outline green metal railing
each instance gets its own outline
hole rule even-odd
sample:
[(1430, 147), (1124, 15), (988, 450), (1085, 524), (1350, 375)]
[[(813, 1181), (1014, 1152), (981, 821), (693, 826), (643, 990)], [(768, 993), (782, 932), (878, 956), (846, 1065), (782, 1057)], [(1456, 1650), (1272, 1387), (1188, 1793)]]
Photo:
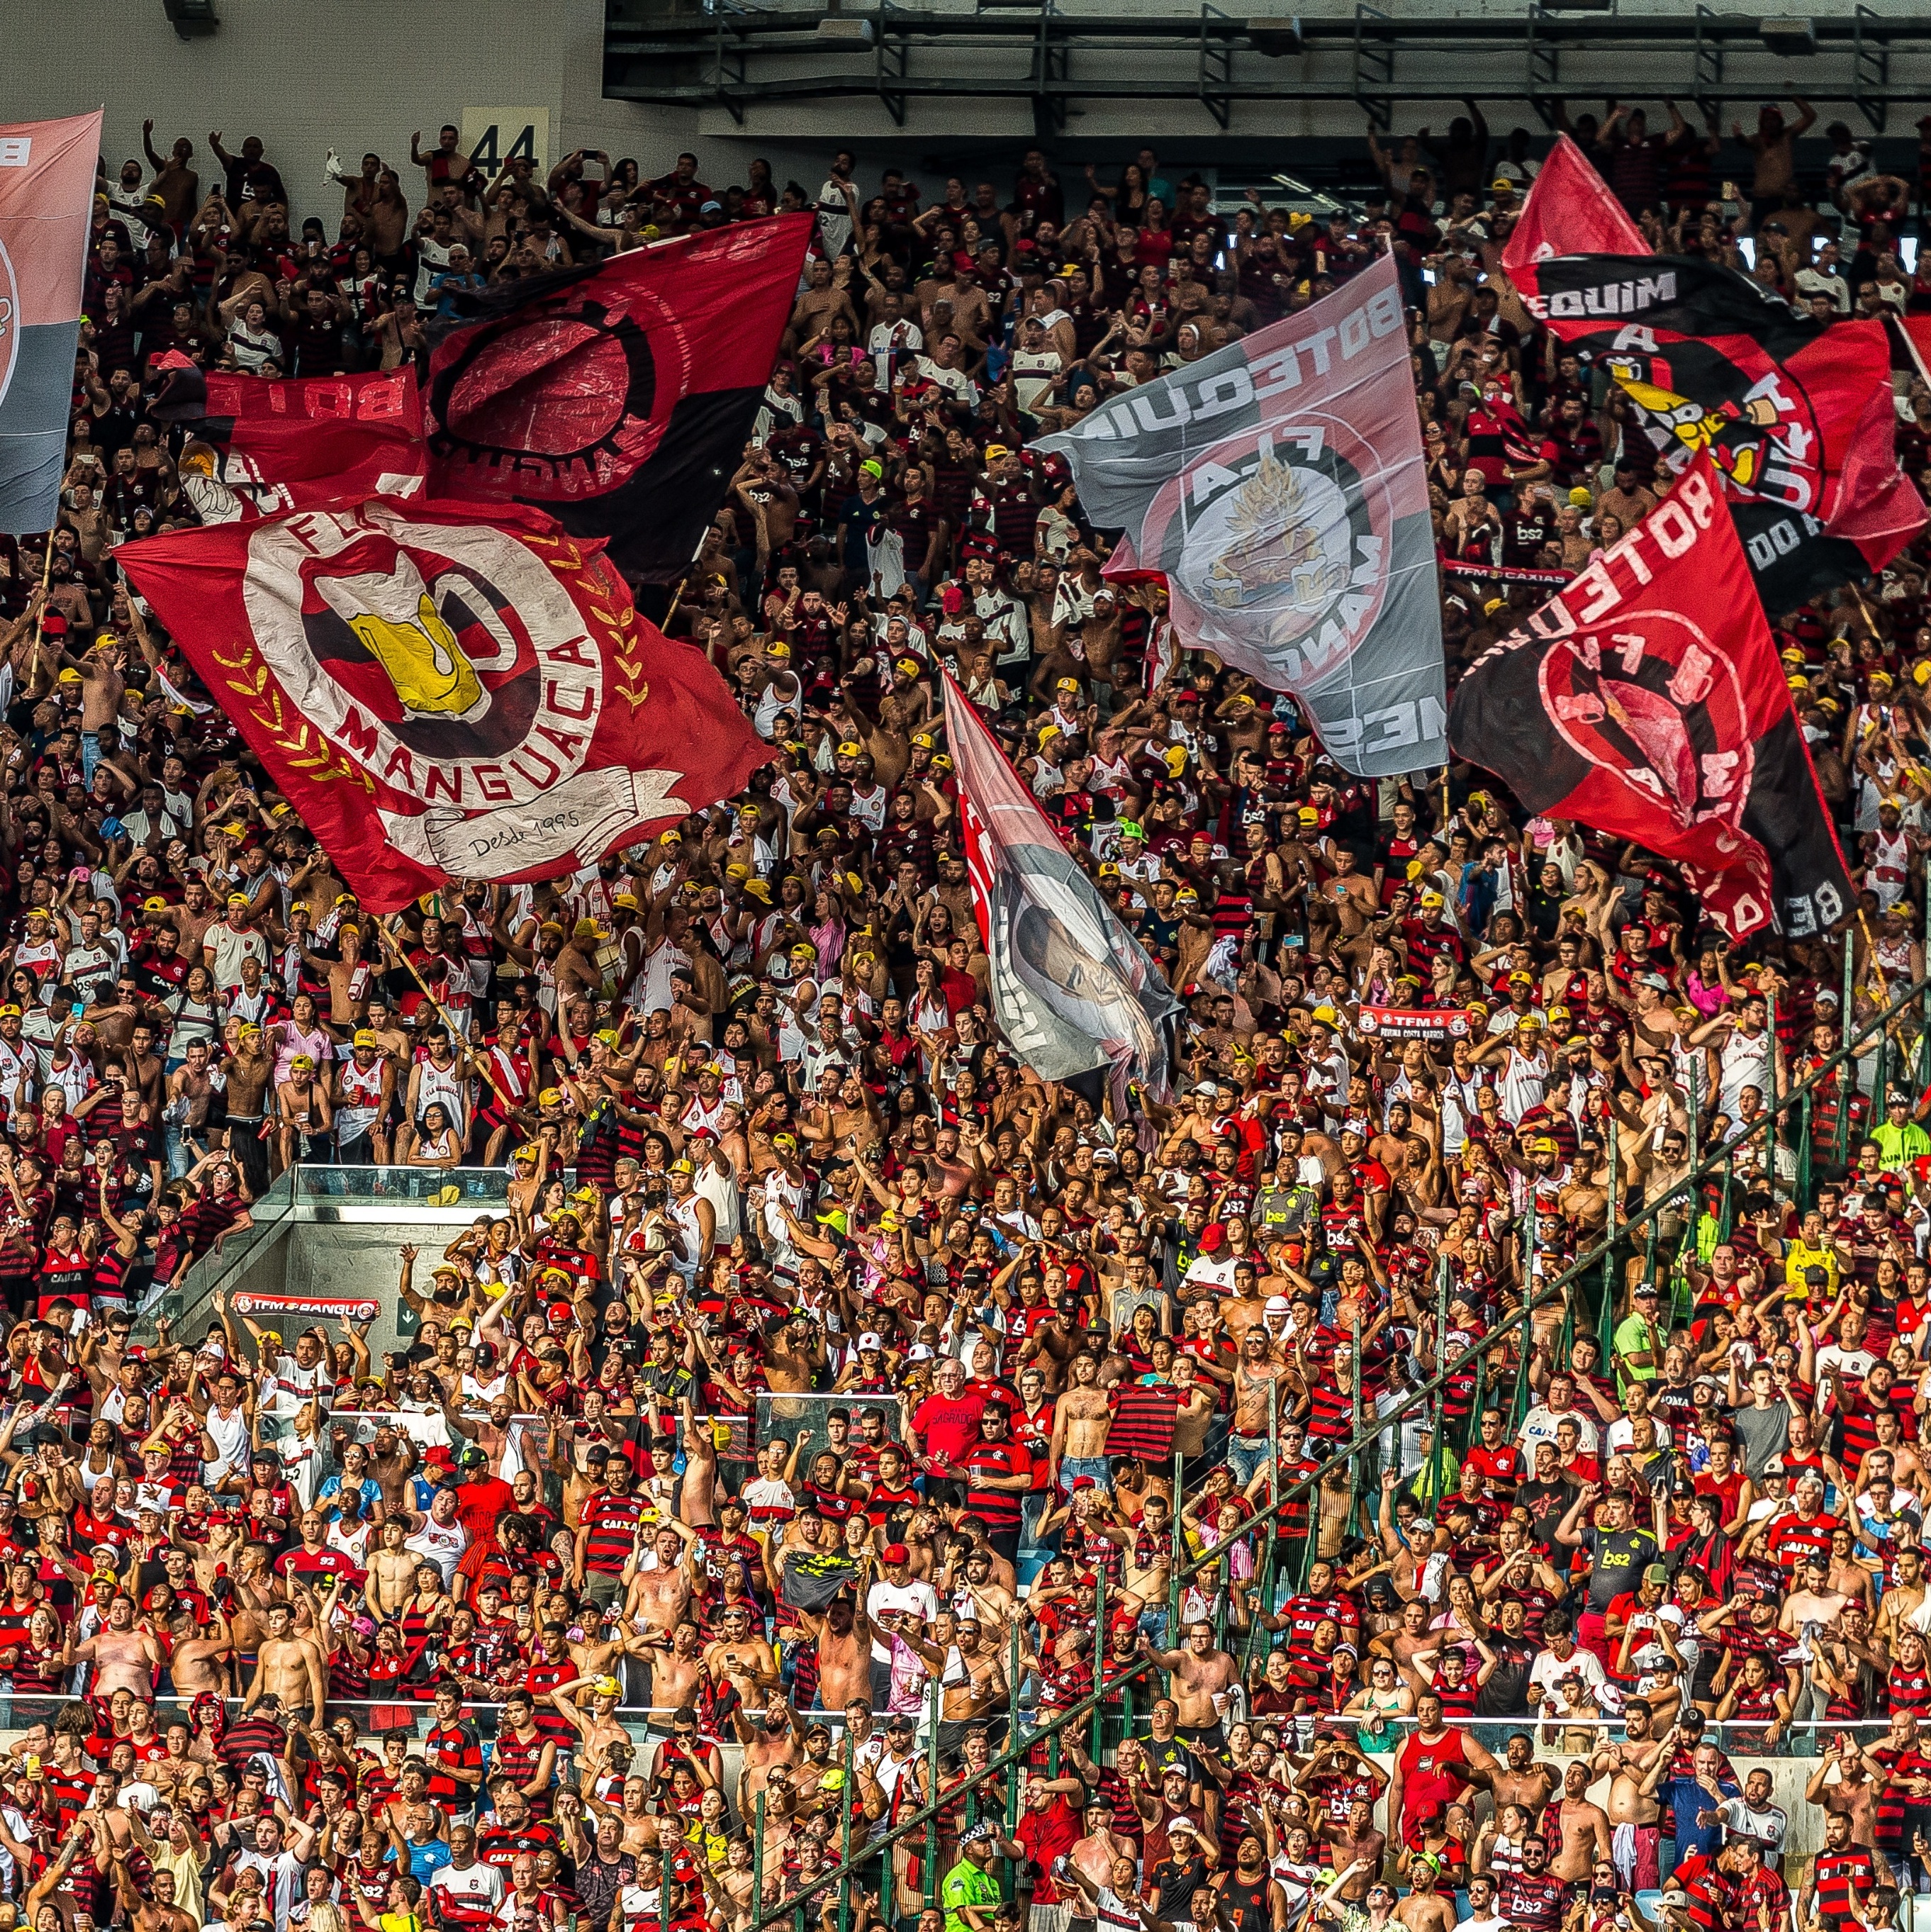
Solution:
[[(1774, 1182), (1776, 1130), (1788, 1117), (1798, 1115), (1808, 1132), (1807, 1102), (1818, 1088), (1873, 1037), (1888, 1042), (1888, 1028), (1914, 1004), (1931, 1017), (1931, 974), (1894, 996), (1860, 1029), (1847, 1026), (1843, 1045), (1750, 1125), (1744, 1136), (1692, 1165), (1683, 1178), (1633, 1216), (1621, 1216), (1613, 1192), (1606, 1206), (1603, 1241), (1576, 1258), (1538, 1292), (1531, 1292), (1531, 1260), (1537, 1236), (1533, 1190), (1523, 1222), (1522, 1301), (1514, 1317), (1448, 1363), (1439, 1360), (1444, 1325), (1437, 1330), (1434, 1373), (1309, 1473), (1284, 1486), (1276, 1478), (1268, 1505), (1243, 1522), (1236, 1536), (1209, 1546), (1184, 1567), (1176, 1564), (1170, 1596), (1177, 1610), (1187, 1582), (1222, 1564), (1231, 1544), (1267, 1529), (1270, 1558), (1279, 1512), (1303, 1497), (1309, 1499), (1309, 1551), (1318, 1543), (1321, 1486), (1327, 1478), (1363, 1459), (1407, 1414), (1432, 1406), (1439, 1417), (1445, 1387), (1472, 1366), (1480, 1376), (1488, 1358), (1505, 1343), (1522, 1340), (1515, 1400), (1519, 1410), (1525, 1399), (1531, 1318), (1538, 1310), (1559, 1300), (1573, 1319), (1570, 1288), (1593, 1279), (1607, 1284), (1614, 1306), (1613, 1256), (1639, 1230), (1653, 1233), (1664, 1211), (1687, 1195), (1694, 1205), (1684, 1245), (1694, 1242), (1705, 1184), (1720, 1177), (1729, 1196), (1738, 1150), (1761, 1136), (1766, 1168)], [(942, 1794), (937, 1792), (937, 1690), (928, 1761), (928, 1804), (851, 1852), (847, 1792), (844, 1853), (838, 1865), (814, 1876), (806, 1892), (765, 1904), (760, 1876), (754, 1883), (749, 1932), (796, 1916), (802, 1932), (807, 1903), (838, 1886), (841, 1926), (853, 1876), (915, 1833), (925, 1834), (924, 1886), (928, 1903), (937, 1896), (936, 1853), (941, 1814), (997, 1777), (1017, 1767), (1042, 1743), (1056, 1754), (1063, 1735), (1096, 1718), (1109, 1700), (1160, 1666), (1150, 1658), (1109, 1674), (1102, 1604), (1096, 1603), (1093, 1690), (1024, 1737), (1019, 1736), (1017, 1672), (1010, 1673), (1008, 1714), (1015, 1740), (985, 1766)], [(1695, 1155), (1699, 1096), (1692, 1071), (1690, 1151)], [(1016, 1780), (1007, 1781), (1008, 1829), (1017, 1798)], [(1177, 1546), (1182, 1499), (1177, 1479), (1174, 1512)], [(1168, 1630), (1168, 1642), (1177, 1648), (1180, 1630), (1174, 1616)], [(881, 1885), (896, 1883), (888, 1861)], [(1360, 1415), (1357, 1363), (1354, 1415)], [(763, 1813), (758, 1816), (760, 1871)], [(885, 1916), (896, 1916), (881, 1897)]]

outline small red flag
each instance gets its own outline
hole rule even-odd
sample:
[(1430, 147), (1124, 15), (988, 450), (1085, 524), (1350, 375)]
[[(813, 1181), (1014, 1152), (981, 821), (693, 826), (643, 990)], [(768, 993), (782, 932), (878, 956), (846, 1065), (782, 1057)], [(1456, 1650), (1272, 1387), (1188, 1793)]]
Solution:
[(1532, 184), (1501, 256), (1501, 265), (1518, 290), (1531, 296), (1537, 294), (1536, 264), (1556, 254), (1643, 254), (1649, 252), (1647, 243), (1603, 178), (1570, 136), (1559, 136)]

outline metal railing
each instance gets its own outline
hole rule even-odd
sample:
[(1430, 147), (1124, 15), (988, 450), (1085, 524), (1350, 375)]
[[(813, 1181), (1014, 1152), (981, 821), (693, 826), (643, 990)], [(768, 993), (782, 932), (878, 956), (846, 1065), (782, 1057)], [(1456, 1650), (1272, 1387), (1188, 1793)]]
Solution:
[[(1894, 996), (1876, 1015), (1853, 1030), (1847, 1014), (1844, 1044), (1788, 1092), (1779, 1094), (1741, 1136), (1693, 1164), (1684, 1177), (1633, 1216), (1621, 1216), (1614, 1189), (1606, 1209), (1606, 1238), (1536, 1292), (1525, 1292), (1511, 1320), (1447, 1363), (1309, 1472), (1285, 1485), (1232, 1536), (1173, 1569), (1168, 1642), (1178, 1640), (1178, 1610), (1185, 1585), (1221, 1565), (1231, 1545), (1266, 1528), (1269, 1548), (1262, 1578), (1271, 1578), (1276, 1525), (1282, 1510), (1306, 1499), (1312, 1516), (1305, 1550), (1310, 1553), (1319, 1541), (1321, 1490), (1328, 1476), (1352, 1466), (1406, 1415), (1427, 1405), (1441, 1420), (1443, 1391), (1473, 1366), (1480, 1370), (1503, 1344), (1521, 1342), (1519, 1380), (1527, 1378), (1531, 1318), (1558, 1300), (1567, 1310), (1570, 1290), (1594, 1280), (1611, 1282), (1605, 1270), (1621, 1246), (1687, 1196), (1699, 1204), (1706, 1184), (1720, 1177), (1728, 1194), (1738, 1150), (1761, 1137), (1767, 1171), (1774, 1174), (1777, 1129), (1794, 1114), (1809, 1130), (1808, 1102), (1837, 1068), (1853, 1060), (1866, 1042), (1889, 1038), (1889, 1028), (1906, 1012), (1931, 1011), (1931, 974)], [(1087, 1725), (1111, 1699), (1160, 1666), (1149, 1658), (1116, 1672), (1107, 1669), (1104, 1577), (1095, 1607), (1095, 1688), (941, 1793), (937, 1791), (938, 1722), (931, 1724), (926, 1805), (852, 1852), (848, 1798), (839, 1864), (813, 1877), (807, 1890), (766, 1906), (760, 1875), (748, 1932), (805, 1912), (807, 1902), (839, 1887), (841, 1928), (846, 1922), (851, 1879), (889, 1850), (920, 1832), (926, 1836), (924, 1880), (929, 1898), (937, 1895), (936, 1856), (941, 1816), (1030, 1758), (1042, 1744), (1054, 1746), (1078, 1725)], [(1530, 1211), (1523, 1217), (1522, 1278), (1526, 1285), (1536, 1237), (1531, 1192)], [(1008, 1834), (1016, 1821), (1017, 1780), (1006, 1780)], [(1009, 1702), (1016, 1733), (1018, 1676), (1009, 1664)], [(760, 1871), (764, 1818), (760, 1792), (757, 1834)], [(1176, 1482), (1174, 1523), (1178, 1545), (1180, 1494)], [(1531, 1718), (1510, 1726), (1519, 1730), (1540, 1720)], [(850, 1749), (846, 1750), (847, 1790), (850, 1790)], [(1773, 1018), (1771, 1064), (1777, 1053)]]

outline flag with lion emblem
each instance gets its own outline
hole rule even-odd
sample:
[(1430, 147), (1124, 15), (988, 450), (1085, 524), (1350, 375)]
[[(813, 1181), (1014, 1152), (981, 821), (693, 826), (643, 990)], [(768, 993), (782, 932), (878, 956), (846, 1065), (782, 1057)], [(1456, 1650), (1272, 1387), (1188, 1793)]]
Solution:
[(121, 547), (118, 560), (366, 905), (388, 912), (457, 878), (517, 882), (562, 876), (738, 790), (767, 754), (715, 670), (694, 647), (668, 640), (642, 617), (598, 542), (571, 537), (538, 511), (379, 498), (156, 536)]

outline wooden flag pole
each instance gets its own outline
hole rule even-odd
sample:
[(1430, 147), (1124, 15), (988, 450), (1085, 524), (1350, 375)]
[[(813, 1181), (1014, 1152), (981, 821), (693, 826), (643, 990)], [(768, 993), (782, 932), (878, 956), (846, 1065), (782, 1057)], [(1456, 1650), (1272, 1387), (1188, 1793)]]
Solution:
[(393, 933), (378, 920), (375, 929), (393, 954), (406, 968), (447, 1029), (457, 1052), (467, 1058), (506, 1110), (513, 1111), (519, 1103), (512, 1100), (492, 1076), (481, 1058), (472, 1049), (463, 1030), (456, 1025), (448, 1010), (437, 998), (412, 961), (397, 943)]

